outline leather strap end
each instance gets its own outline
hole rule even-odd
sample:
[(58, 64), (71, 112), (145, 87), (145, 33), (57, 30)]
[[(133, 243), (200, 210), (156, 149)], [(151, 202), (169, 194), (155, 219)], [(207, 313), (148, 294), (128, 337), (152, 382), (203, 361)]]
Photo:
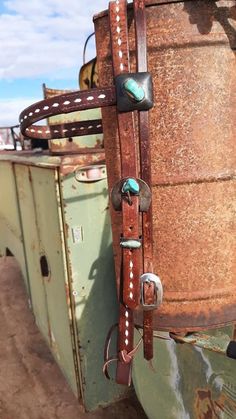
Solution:
[[(144, 358), (148, 361), (150, 361), (153, 357), (153, 310), (148, 310), (143, 312), (143, 340), (144, 354)], [(155, 303), (154, 298), (155, 300), (155, 289), (153, 281), (152, 283), (148, 283), (144, 284), (143, 290), (144, 294), (144, 300), (145, 304), (150, 305), (154, 304)]]
[(143, 342), (144, 354), (144, 358), (148, 361), (149, 361), (153, 359), (153, 311), (144, 311), (143, 316)]
[(116, 378), (116, 382), (119, 384), (129, 386), (131, 385), (132, 371), (132, 361), (128, 363), (121, 362), (119, 359), (117, 363)]

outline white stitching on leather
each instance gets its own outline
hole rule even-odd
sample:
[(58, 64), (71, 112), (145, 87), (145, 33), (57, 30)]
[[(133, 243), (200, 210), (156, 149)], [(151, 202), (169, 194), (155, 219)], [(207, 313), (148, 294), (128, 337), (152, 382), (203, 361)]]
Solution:
[[(131, 259), (129, 265), (130, 270), (129, 277), (130, 278), (129, 287), (132, 291), (133, 288), (133, 283), (132, 281), (134, 277), (133, 269), (134, 265)], [(134, 292), (130, 291), (129, 296), (132, 301), (133, 298), (133, 293)]]
[[(21, 120), (20, 118), (20, 123), (22, 123), (29, 117), (33, 116), (33, 114), (38, 114), (44, 111), (46, 111), (53, 107), (56, 108), (60, 106), (60, 103), (56, 102), (55, 102), (49, 106), (47, 105), (45, 105), (42, 109), (38, 108), (34, 109), (33, 111), (29, 112), (29, 114), (23, 113)], [(106, 98), (106, 94), (102, 93), (97, 97), (91, 96), (91, 95), (86, 97), (74, 99), (74, 103), (79, 103), (83, 101), (91, 101), (95, 100), (95, 105), (97, 102), (97, 105), (99, 101)], [(67, 106), (71, 104), (71, 101), (67, 100), (66, 99), (63, 103), (63, 105)], [(96, 127), (100, 128), (102, 126), (100, 125)]]
[[(126, 321), (125, 324), (126, 327), (125, 332), (125, 336), (128, 336), (129, 332), (128, 327), (129, 327), (129, 323), (128, 318), (129, 320), (129, 313), (127, 309), (125, 312)], [(125, 345), (128, 346), (129, 342), (129, 341), (126, 337), (125, 341)], [(127, 333), (128, 331), (128, 335)]]
[[(99, 124), (97, 125), (93, 124), (93, 121), (91, 121), (91, 125), (87, 126), (89, 127), (83, 126), (78, 127), (80, 128), (72, 127), (67, 129), (63, 129), (62, 132), (64, 133), (68, 132), (72, 132), (81, 130), (82, 131), (86, 129), (90, 130), (94, 128), (99, 128), (103, 125)], [(32, 133), (41, 134), (44, 132), (46, 134), (50, 134), (51, 131), (49, 130), (41, 131), (43, 130), (39, 129), (41, 128), (36, 126), (34, 130), (34, 128), (26, 128), (26, 132), (27, 131)], [(54, 129), (56, 130), (53, 130), (54, 133), (58, 133), (61, 131)]]
[[(119, 14), (120, 10), (119, 4), (119, 0), (117, 0), (116, 3), (117, 6), (116, 6), (115, 10), (117, 15), (116, 16), (116, 21), (119, 23), (121, 19)], [(124, 66), (122, 62), (123, 53), (121, 49), (118, 50), (118, 54), (120, 61), (120, 66), (119, 66), (121, 71), (125, 70), (124, 69)], [(117, 40), (117, 43), (119, 47), (121, 46), (122, 42), (120, 35)], [(116, 31), (119, 35), (121, 32), (121, 28), (117, 23)]]

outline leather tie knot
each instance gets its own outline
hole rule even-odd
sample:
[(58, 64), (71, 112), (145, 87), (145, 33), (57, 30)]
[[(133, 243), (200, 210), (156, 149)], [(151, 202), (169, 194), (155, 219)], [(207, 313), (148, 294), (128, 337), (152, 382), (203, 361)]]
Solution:
[(132, 357), (129, 353), (128, 354), (126, 350), (122, 350), (119, 354), (120, 360), (125, 363), (128, 364), (132, 361)]

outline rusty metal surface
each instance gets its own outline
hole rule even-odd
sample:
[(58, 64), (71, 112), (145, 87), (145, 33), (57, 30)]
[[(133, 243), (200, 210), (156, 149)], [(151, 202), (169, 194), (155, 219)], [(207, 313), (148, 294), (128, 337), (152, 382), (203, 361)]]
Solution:
[(105, 160), (105, 154), (103, 150), (97, 149), (99, 150), (94, 149), (90, 150), (83, 150), (83, 154), (69, 155), (51, 155), (47, 152), (37, 153), (32, 152), (34, 151), (7, 152), (0, 154), (0, 161), (11, 162), (22, 164), (28, 166), (37, 166), (47, 168), (55, 168), (60, 167), (62, 175), (66, 175), (74, 171), (77, 165), (79, 166), (84, 166), (88, 164), (104, 164)]
[(84, 64), (81, 68), (79, 74), (79, 85), (81, 90), (84, 90), (97, 87), (99, 83), (98, 82), (98, 76), (97, 69), (96, 58), (95, 58)]
[(204, 333), (190, 333), (184, 336), (179, 335), (171, 334), (171, 337), (178, 343), (183, 343), (193, 345), (199, 348), (205, 349), (222, 355), (227, 356), (227, 349), (230, 342), (230, 338), (229, 335), (219, 330), (218, 333), (211, 335)]
[[(103, 149), (103, 134), (95, 134), (93, 135), (86, 135), (78, 137), (70, 137), (63, 139), (56, 139), (49, 142), (49, 146), (51, 153), (56, 154), (74, 154), (84, 152), (95, 149)], [(59, 115), (51, 117), (47, 120), (49, 125), (57, 124), (72, 123), (76, 121), (85, 121), (99, 119), (101, 118), (101, 112), (99, 108), (85, 111), (75, 112), (68, 114)], [(44, 83), (43, 88), (44, 98), (48, 99), (61, 94), (71, 92), (71, 90), (65, 90), (49, 88)], [(81, 72), (81, 76), (83, 79), (83, 75)]]
[[(236, 92), (235, 54), (236, 42), (236, 15), (235, 2), (230, 0), (212, 1), (167, 2), (147, 8), (148, 46), (149, 69), (153, 75), (155, 104), (150, 114), (151, 159), (153, 199), (154, 249), (154, 271), (162, 278), (164, 289), (164, 302), (155, 319), (155, 327), (159, 329), (184, 330), (198, 330), (230, 322), (236, 319), (236, 295), (235, 290), (236, 256), (236, 146), (235, 142)], [(103, 120), (109, 189), (120, 179), (120, 161), (115, 109), (103, 110)], [(98, 54), (98, 68), (100, 87), (112, 84), (108, 19), (105, 13), (95, 20), (96, 39)], [(120, 216), (113, 212), (112, 217), (116, 270), (119, 274), (120, 258), (119, 238), (121, 229)], [(130, 13), (129, 20), (132, 67), (134, 71), (134, 30), (132, 17)], [(141, 324), (141, 313), (135, 319)]]
[[(179, 0), (145, 0), (144, 2), (146, 6), (147, 7), (159, 5), (171, 3), (176, 3), (181, 1)], [(103, 17), (108, 15), (108, 10), (106, 9), (102, 11), (96, 14), (95, 14), (93, 18), (94, 22), (99, 19)], [(132, 8), (132, 4), (130, 3), (128, 3), (128, 8)], [(206, 1), (204, 0), (185, 0), (188, 1)], [(215, 0), (215, 2), (221, 1), (219, 0)]]

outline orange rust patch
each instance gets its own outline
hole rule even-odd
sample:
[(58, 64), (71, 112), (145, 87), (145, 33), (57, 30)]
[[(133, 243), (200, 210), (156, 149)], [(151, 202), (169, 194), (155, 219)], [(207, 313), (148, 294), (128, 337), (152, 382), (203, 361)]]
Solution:
[(195, 405), (196, 417), (198, 419), (214, 419), (218, 418), (218, 416), (215, 411), (214, 407), (214, 403), (212, 399), (212, 395), (210, 390), (208, 389), (198, 389), (196, 393)]

